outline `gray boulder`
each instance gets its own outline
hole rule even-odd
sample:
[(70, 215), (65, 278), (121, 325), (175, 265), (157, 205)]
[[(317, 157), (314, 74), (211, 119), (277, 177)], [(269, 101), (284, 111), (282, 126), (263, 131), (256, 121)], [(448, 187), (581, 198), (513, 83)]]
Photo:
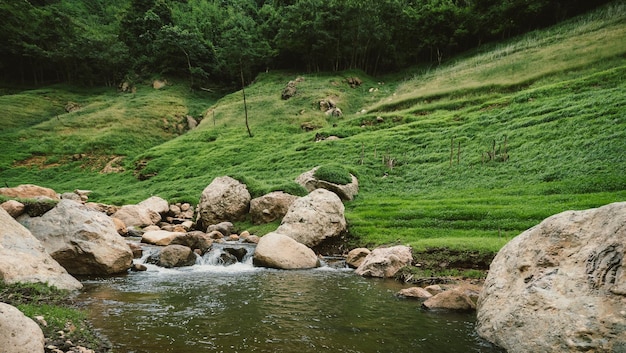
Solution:
[(218, 232), (222, 235), (222, 237), (231, 235), (231, 234), (235, 233), (235, 229), (234, 225), (230, 222), (224, 221), (226, 222), (221, 222), (217, 224), (213, 224), (208, 226), (206, 230), (206, 233), (212, 233), (217, 231)]
[(44, 335), (40, 327), (31, 319), (27, 317), (20, 311), (16, 308), (6, 303), (0, 303), (0, 349), (2, 352), (21, 353), (44, 353), (44, 348), (45, 340)]
[(157, 212), (153, 210), (143, 207), (139, 205), (124, 205), (117, 211), (111, 216), (113, 217), (122, 220), (127, 227), (144, 227), (157, 224), (161, 219), (161, 215)]
[(386, 247), (380, 247), (375, 249), (369, 254), (355, 271), (356, 274), (367, 277), (375, 277), (384, 278), (393, 277), (401, 268), (411, 264), (413, 259), (411, 250), (408, 246), (400, 246)]
[(568, 211), (550, 217), (516, 237), (501, 249), (493, 261), (478, 302), (477, 329), (481, 336), (513, 353), (520, 352), (626, 352), (626, 272), (623, 261), (626, 248), (626, 201), (584, 211)]
[(191, 266), (195, 264), (196, 260), (196, 254), (189, 247), (181, 245), (168, 245), (161, 250), (159, 257), (158, 265), (164, 267), (169, 268), (176, 267)]
[(275, 220), (283, 218), (291, 205), (299, 197), (280, 191), (276, 191), (251, 200), (250, 205), (250, 214), (253, 224), (261, 224), (273, 222)]
[(164, 230), (151, 230), (143, 233), (141, 241), (143, 243), (151, 244), (155, 245), (164, 246), (170, 245), (173, 240), (177, 237), (181, 236), (185, 236), (187, 234), (184, 232), (172, 232)]
[(213, 239), (211, 239), (209, 235), (200, 231), (193, 231), (187, 233), (183, 235), (180, 235), (173, 239), (170, 244), (173, 245), (183, 245), (188, 247), (194, 250), (198, 250), (200, 254), (206, 253), (211, 247), (213, 243)]
[(306, 196), (298, 199), (292, 204), (276, 232), (282, 234), (292, 237), (295, 240), (309, 247), (312, 247), (317, 245), (327, 238), (339, 236), (346, 231), (345, 208), (339, 197), (335, 194), (325, 189), (317, 189)]
[(101, 275), (121, 273), (126, 271), (131, 267), (133, 257), (132, 252), (122, 237), (117, 233), (115, 225), (110, 217), (71, 200), (61, 200), (54, 208), (40, 217), (30, 217), (24, 214), (18, 219), (42, 244), (50, 255), (71, 274), (84, 275)]
[(71, 200), (77, 202), (82, 202), (81, 198), (78, 194), (71, 192), (67, 192), (60, 195), (61, 200), (62, 199), (66, 199)]
[(351, 175), (352, 181), (349, 183), (344, 185), (331, 183), (323, 180), (317, 179), (314, 175), (319, 166), (298, 176), (295, 181), (304, 187), (310, 192), (316, 189), (325, 189), (333, 192), (339, 196), (344, 201), (352, 201), (359, 191), (358, 180), (354, 175)]
[(198, 217), (197, 221), (204, 227), (226, 221), (236, 221), (245, 219), (248, 212), (251, 198), (250, 194), (245, 185), (230, 177), (226, 176), (216, 178), (204, 189), (198, 204)]
[(138, 205), (144, 208), (157, 213), (163, 215), (169, 212), (169, 205), (167, 201), (157, 196), (153, 196), (139, 203)]
[(30, 231), (15, 220), (4, 210), (0, 208), (0, 279), (7, 284), (18, 283), (45, 283), (59, 289), (74, 290), (82, 288), (82, 284), (73, 277), (48, 254), (38, 239), (33, 236)]
[(288, 236), (275, 232), (273, 232), (261, 237), (254, 253), (253, 262), (255, 266), (282, 269), (308, 269), (321, 266), (319, 260), (315, 254), (311, 249)]

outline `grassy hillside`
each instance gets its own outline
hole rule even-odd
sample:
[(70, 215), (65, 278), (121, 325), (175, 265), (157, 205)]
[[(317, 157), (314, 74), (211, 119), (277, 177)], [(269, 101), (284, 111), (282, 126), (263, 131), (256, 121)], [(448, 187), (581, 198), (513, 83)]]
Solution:
[[(349, 228), (357, 243), (369, 245), (393, 243), (411, 244), (416, 249), (445, 246), (463, 250), (496, 251), (509, 239), (550, 215), (568, 209), (583, 209), (626, 199), (626, 28), (626, 6), (619, 2), (550, 29), (535, 32), (508, 42), (487, 46), (437, 67), (421, 68), (386, 77), (371, 78), (360, 72), (303, 75), (296, 96), (286, 101), (279, 98), (286, 83), (299, 77), (299, 73), (271, 72), (260, 75), (246, 90), (252, 139), (245, 129), (241, 91), (219, 98), (204, 92), (193, 93), (175, 83), (156, 91), (146, 83), (139, 85), (135, 94), (56, 87), (0, 95), (0, 104), (5, 108), (0, 133), (4, 153), (0, 157), (0, 181), (8, 184), (35, 183), (66, 192), (76, 188), (93, 190), (92, 200), (119, 204), (136, 202), (155, 194), (173, 201), (197, 202), (203, 188), (216, 176), (230, 175), (246, 181), (255, 197), (272, 190), (293, 190), (295, 176), (320, 164), (340, 163), (360, 178), (360, 195), (346, 205)], [(344, 117), (328, 117), (319, 110), (319, 101), (330, 97), (344, 113)], [(198, 129), (186, 132), (182, 118), (187, 114), (204, 117)], [(82, 110), (64, 114), (63, 107), (67, 101), (80, 102)], [(125, 171), (105, 174), (99, 172), (116, 157), (115, 165)], [(358, 76), (364, 84), (351, 89), (345, 78)], [(337, 136), (341, 139), (315, 142), (316, 136)], [(264, 233), (268, 227), (252, 229)]]

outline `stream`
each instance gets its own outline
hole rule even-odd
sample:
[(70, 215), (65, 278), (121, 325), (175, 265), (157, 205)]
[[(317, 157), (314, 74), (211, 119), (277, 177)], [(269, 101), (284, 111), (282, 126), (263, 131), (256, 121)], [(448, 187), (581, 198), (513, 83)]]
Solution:
[(503, 352), (477, 336), (474, 331), (475, 314), (424, 310), (418, 301), (399, 298), (394, 293), (407, 286), (392, 280), (368, 279), (355, 275), (352, 270), (327, 266), (312, 270), (290, 271), (255, 268), (248, 257), (244, 262), (226, 266), (215, 264), (215, 260), (201, 260), (194, 266), (175, 269), (167, 269), (147, 264), (149, 270), (116, 277), (83, 279), (84, 289), (77, 301), (89, 311), (91, 322), (98, 331), (110, 340), (116, 353), (152, 353), (171, 352), (182, 353), (215, 352), (432, 352), (444, 353), (467, 352)]

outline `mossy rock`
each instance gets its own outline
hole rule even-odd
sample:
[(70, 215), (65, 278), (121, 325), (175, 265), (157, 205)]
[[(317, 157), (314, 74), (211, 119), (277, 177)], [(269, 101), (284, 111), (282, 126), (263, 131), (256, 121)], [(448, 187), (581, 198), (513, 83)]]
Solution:
[(314, 173), (314, 177), (320, 180), (326, 181), (332, 183), (341, 185), (345, 185), (351, 183), (352, 179), (351, 175), (347, 169), (342, 166), (338, 164), (327, 164), (319, 167)]

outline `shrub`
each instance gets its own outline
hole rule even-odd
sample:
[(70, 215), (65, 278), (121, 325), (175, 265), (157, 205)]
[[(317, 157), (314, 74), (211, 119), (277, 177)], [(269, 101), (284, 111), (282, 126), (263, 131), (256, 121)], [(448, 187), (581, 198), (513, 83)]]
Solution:
[(350, 183), (352, 180), (350, 173), (342, 166), (338, 164), (329, 164), (320, 166), (315, 172), (314, 177), (318, 179), (326, 181), (331, 183), (344, 185)]

